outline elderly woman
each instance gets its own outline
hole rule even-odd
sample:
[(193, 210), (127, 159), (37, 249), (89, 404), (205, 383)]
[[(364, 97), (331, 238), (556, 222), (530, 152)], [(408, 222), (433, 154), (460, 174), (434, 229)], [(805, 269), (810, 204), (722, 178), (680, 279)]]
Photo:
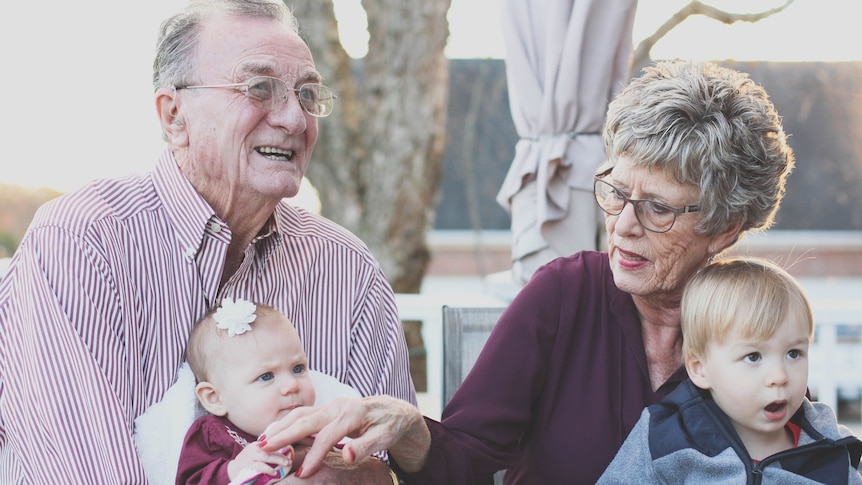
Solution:
[(267, 435), (268, 448), (273, 449), (317, 432), (315, 447), (307, 455), (300, 475), (314, 473), (325, 450), (345, 434), (356, 438), (342, 449), (348, 462), (385, 447), (407, 482), (460, 483), (488, 480), (496, 470), (507, 469), (506, 483), (595, 483), (638, 419), (643, 408), (661, 400), (686, 377), (681, 351), (680, 297), (688, 279), (747, 232), (771, 226), (794, 161), (779, 118), (765, 91), (744, 74), (708, 63), (674, 62), (659, 64), (632, 81), (610, 105), (604, 132), (608, 161), (595, 178), (595, 198), (606, 215), (608, 253), (584, 252), (550, 262), (538, 271), (502, 315), (473, 369), (444, 411), (441, 422), (421, 417), (415, 408), (386, 396), (339, 402), (318, 411), (305, 410), (291, 414)]

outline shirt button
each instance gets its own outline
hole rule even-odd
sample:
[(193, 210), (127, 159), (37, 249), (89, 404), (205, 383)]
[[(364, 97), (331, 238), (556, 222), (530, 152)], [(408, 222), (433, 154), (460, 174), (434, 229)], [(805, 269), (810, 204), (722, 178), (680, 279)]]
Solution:
[(185, 252), (185, 256), (189, 259), (193, 259), (195, 255), (195, 249), (191, 247), (188, 247)]
[(221, 231), (221, 226), (216, 222), (212, 222), (210, 225), (210, 229), (212, 232), (217, 234), (218, 233)]

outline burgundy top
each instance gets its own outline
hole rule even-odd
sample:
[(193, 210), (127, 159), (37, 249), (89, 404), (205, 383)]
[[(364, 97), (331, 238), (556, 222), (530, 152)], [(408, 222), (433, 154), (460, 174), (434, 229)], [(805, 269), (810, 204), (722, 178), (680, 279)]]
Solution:
[(539, 269), (502, 315), (470, 374), (443, 411), (442, 424), (426, 418), (431, 431), (432, 445), (427, 465), (420, 473), (408, 475), (409, 483), (469, 483), (476, 479), (487, 479), (496, 470), (511, 467), (505, 478), (507, 483), (545, 483), (594, 484), (614, 456), (646, 406), (658, 402), (686, 377), (682, 367), (655, 393), (651, 388), (637, 310), (630, 295), (616, 288), (606, 253), (583, 252), (553, 261)]
[(228, 464), (242, 451), (247, 444), (256, 441), (256, 437), (242, 431), (230, 422), (227, 418), (207, 415), (196, 420), (186, 435), (179, 460), (176, 484), (205, 484), (209, 485), (228, 484), (230, 480), (227, 469)]

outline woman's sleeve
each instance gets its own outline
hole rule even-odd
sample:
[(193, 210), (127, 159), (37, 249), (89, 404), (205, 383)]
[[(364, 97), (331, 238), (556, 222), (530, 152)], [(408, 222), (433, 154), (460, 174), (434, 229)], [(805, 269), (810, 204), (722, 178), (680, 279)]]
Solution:
[(467, 483), (489, 480), (496, 471), (510, 467), (518, 457), (519, 440), (533, 419), (533, 402), (540, 399), (548, 372), (548, 359), (552, 352), (560, 319), (561, 297), (559, 276), (556, 271), (539, 271), (509, 305), (495, 326), (471, 371), (443, 411), (442, 424), (428, 419), (433, 444), (425, 468), (411, 478), (421, 483)]

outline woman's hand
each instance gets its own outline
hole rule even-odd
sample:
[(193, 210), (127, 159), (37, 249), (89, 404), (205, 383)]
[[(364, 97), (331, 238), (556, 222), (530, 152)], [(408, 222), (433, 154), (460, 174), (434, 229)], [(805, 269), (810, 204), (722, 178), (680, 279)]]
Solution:
[(420, 470), (427, 457), (431, 442), (430, 433), (419, 410), (409, 403), (384, 394), (357, 399), (339, 398), (320, 408), (305, 407), (296, 409), (267, 429), (262, 448), (267, 451), (274, 451), (288, 444), (295, 443), (309, 436), (314, 436), (314, 443), (308, 450), (297, 473), (301, 477), (307, 477), (318, 470), (327, 454), (344, 437), (353, 438), (342, 446), (341, 454), (345, 464), (354, 464), (376, 452), (388, 449), (390, 455), (405, 472), (414, 472)]

